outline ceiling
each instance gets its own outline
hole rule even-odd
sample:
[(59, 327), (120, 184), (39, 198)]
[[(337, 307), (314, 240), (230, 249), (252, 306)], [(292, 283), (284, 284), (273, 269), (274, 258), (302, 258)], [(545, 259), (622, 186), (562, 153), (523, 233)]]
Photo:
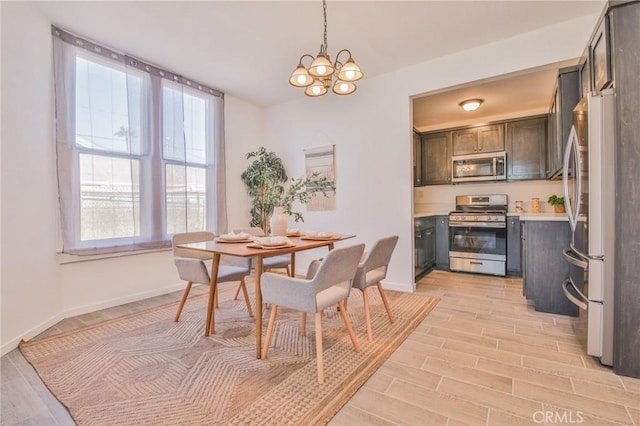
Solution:
[[(304, 53), (316, 55), (323, 38), (323, 13), (321, 0), (277, 1), (165, 1), (157, 2), (135, 1), (49, 1), (33, 3), (56, 26), (166, 68), (260, 106), (266, 106), (303, 97), (302, 91), (288, 84), (288, 77)], [(579, 16), (600, 13), (604, 1), (559, 0), (549, 1), (336, 1), (328, 0), (328, 54), (335, 55), (341, 48), (347, 48), (369, 78), (448, 54), (488, 43)]]
[[(568, 60), (563, 62), (549, 65), (533, 70), (529, 70), (512, 75), (471, 83), (453, 88), (449, 88), (434, 94), (413, 98), (413, 128), (421, 132), (437, 130), (465, 125), (546, 113), (550, 106), (558, 74), (558, 69), (577, 64), (575, 60)], [(469, 99), (480, 99), (484, 101), (476, 111), (467, 112), (461, 108), (460, 103)]]

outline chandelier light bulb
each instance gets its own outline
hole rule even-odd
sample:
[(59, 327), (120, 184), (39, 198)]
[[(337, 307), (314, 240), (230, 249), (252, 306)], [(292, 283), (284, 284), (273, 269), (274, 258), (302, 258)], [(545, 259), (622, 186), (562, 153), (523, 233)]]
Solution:
[(352, 93), (357, 89), (356, 85), (352, 82), (337, 80), (332, 89), (334, 93), (341, 95), (347, 95)]
[(312, 84), (305, 89), (305, 93), (307, 96), (314, 97), (318, 97), (324, 95), (327, 91), (327, 89), (320, 80), (316, 79), (314, 79)]

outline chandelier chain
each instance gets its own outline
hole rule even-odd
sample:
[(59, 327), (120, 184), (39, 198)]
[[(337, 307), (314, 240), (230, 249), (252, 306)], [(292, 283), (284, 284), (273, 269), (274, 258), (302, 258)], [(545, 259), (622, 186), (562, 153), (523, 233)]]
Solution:
[(327, 34), (327, 9), (326, 0), (323, 0), (323, 4), (324, 22), (324, 47), (326, 53), (328, 51)]

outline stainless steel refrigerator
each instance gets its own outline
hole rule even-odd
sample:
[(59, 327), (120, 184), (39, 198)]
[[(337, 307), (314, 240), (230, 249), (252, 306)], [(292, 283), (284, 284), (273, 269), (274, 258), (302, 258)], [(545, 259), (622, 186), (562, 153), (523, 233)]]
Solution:
[(600, 358), (601, 363), (611, 366), (613, 359), (614, 245), (615, 230), (614, 213), (615, 181), (615, 93), (613, 88), (597, 93), (591, 92), (581, 100), (574, 111), (573, 125), (564, 154), (563, 183), (566, 209), (572, 232), (572, 243), (563, 252), (566, 261), (583, 274), (584, 284), (573, 275), (562, 284), (564, 293), (570, 301), (580, 308), (582, 318), (586, 318), (587, 354)]

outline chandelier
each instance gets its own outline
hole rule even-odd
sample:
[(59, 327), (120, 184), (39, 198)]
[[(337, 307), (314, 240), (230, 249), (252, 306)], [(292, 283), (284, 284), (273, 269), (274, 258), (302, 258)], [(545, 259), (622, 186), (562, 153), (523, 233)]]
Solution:
[[(326, 0), (323, 0), (324, 22), (324, 43), (320, 46), (320, 51), (315, 58), (311, 55), (305, 54), (301, 57), (298, 65), (289, 78), (289, 83), (296, 87), (305, 87), (305, 95), (312, 97), (318, 97), (324, 95), (331, 86), (334, 93), (341, 95), (347, 95), (353, 93), (357, 88), (354, 82), (362, 78), (363, 74), (359, 67), (351, 57), (351, 52), (347, 49), (343, 49), (339, 51), (333, 64), (327, 50), (327, 15)], [(339, 57), (343, 53), (349, 54), (347, 60), (343, 63), (339, 61)], [(305, 58), (310, 58), (311, 62), (308, 68), (302, 63)]]

